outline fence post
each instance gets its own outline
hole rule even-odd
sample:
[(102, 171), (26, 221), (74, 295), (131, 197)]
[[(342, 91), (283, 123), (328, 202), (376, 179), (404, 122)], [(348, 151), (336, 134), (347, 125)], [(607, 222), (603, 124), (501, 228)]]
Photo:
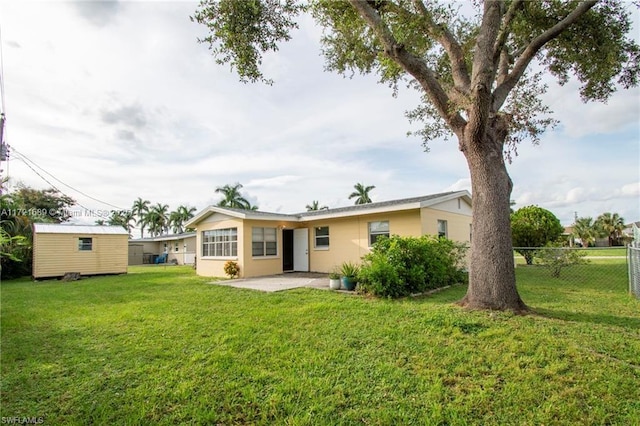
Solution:
[(633, 294), (635, 297), (640, 298), (640, 248), (629, 245), (627, 248), (627, 258), (629, 281), (629, 293)]

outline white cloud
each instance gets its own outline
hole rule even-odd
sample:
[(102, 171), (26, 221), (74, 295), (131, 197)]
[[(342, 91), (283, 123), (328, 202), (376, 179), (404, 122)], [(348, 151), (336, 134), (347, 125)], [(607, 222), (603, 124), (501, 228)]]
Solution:
[[(198, 2), (120, 2), (103, 15), (91, 4), (52, 2), (2, 2), (0, 19), (3, 33), (8, 142), (57, 178), (94, 197), (125, 208), (138, 196), (173, 207), (185, 203), (200, 208), (219, 200), (214, 188), (233, 182), (243, 183), (245, 196), (266, 211), (298, 212), (315, 199), (334, 208), (353, 203), (347, 197), (356, 182), (377, 186), (370, 195), (377, 201), (421, 195), (447, 190), (470, 189), (468, 168), (455, 140), (429, 142), (430, 152), (425, 153), (418, 138), (404, 136), (411, 126), (403, 113), (417, 104), (419, 94), (402, 89), (397, 99), (372, 76), (348, 78), (324, 72), (318, 42), (321, 33), (306, 17), (300, 30), (278, 53), (265, 58), (266, 74), (277, 82), (274, 86), (240, 83), (228, 66), (217, 66), (205, 46), (196, 42), (206, 28), (188, 21)], [(582, 215), (596, 215), (609, 209), (640, 220), (638, 197), (640, 89), (617, 93), (608, 104), (581, 104), (573, 85), (550, 91), (548, 98), (564, 126), (546, 135), (538, 148), (524, 143), (509, 170), (514, 182), (515, 208), (534, 203), (551, 208), (565, 222), (572, 220), (575, 209)], [(10, 177), (36, 187), (49, 186), (16, 158), (8, 166)], [(89, 208), (103, 206), (48, 178)]]

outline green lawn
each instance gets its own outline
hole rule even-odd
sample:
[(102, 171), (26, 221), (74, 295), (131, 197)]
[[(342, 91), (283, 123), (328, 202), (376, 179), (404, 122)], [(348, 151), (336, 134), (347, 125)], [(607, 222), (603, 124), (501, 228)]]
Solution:
[(209, 284), (186, 267), (135, 268), (126, 276), (98, 277), (71, 283), (15, 281), (1, 283), (1, 417), (44, 417), (45, 424), (273, 424), (302, 425), (370, 424), (379, 425), (412, 424), (486, 425), (637, 424), (640, 414), (640, 302), (627, 294), (626, 266), (623, 261), (590, 264), (591, 272), (581, 280), (553, 279), (540, 267), (517, 267), (520, 294), (535, 311), (526, 317), (494, 312), (465, 312), (451, 303), (464, 295), (465, 287), (454, 287), (430, 297), (397, 301), (379, 300), (309, 288), (269, 294)]

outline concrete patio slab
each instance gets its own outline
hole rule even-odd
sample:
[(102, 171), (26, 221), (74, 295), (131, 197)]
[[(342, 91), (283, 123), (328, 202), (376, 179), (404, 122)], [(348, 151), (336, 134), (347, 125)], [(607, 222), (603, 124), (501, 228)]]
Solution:
[(327, 274), (311, 273), (307, 273), (295, 272), (270, 276), (242, 279), (236, 279), (210, 282), (210, 284), (222, 285), (240, 288), (249, 289), (267, 292), (273, 292), (287, 290), (304, 287), (308, 287), (329, 290), (329, 280)]

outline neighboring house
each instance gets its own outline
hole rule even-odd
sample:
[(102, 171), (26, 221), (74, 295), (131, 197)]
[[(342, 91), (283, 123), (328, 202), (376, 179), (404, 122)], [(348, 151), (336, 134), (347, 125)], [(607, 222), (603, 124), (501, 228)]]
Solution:
[(195, 263), (196, 241), (196, 235), (194, 231), (189, 233), (175, 234), (139, 239), (133, 239), (129, 241), (129, 265), (153, 264), (156, 258), (164, 253), (168, 253), (167, 262), (182, 265), (191, 265)]
[(223, 266), (229, 259), (239, 263), (241, 277), (263, 276), (290, 271), (330, 272), (346, 261), (358, 262), (380, 235), (416, 236), (427, 235), (444, 236), (460, 242), (469, 242), (471, 237), (471, 197), (468, 191), (457, 191), (412, 198), (295, 214), (270, 213), (213, 206), (208, 207), (187, 222), (186, 226), (196, 229), (197, 246), (197, 274), (205, 276), (225, 276)]
[(120, 226), (89, 226), (37, 223), (33, 225), (33, 273), (33, 279), (60, 277), (68, 273), (79, 273), (83, 275), (118, 274), (127, 273), (127, 252), (128, 232)]

